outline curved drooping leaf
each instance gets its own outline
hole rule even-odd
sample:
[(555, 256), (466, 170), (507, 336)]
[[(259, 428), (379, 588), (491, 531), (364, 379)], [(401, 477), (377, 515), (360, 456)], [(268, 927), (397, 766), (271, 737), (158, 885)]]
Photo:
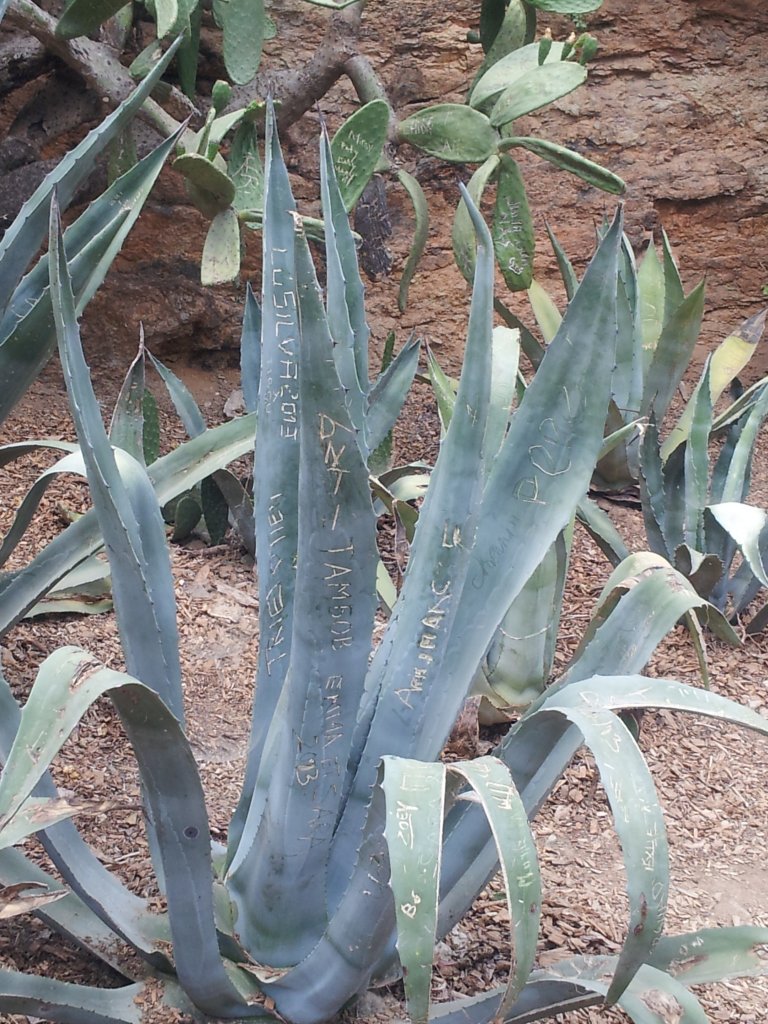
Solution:
[(436, 934), (442, 824), (444, 811), (446, 766), (440, 763), (428, 763), (386, 756), (383, 760), (382, 786), (386, 797), (387, 813), (385, 832), (391, 865), (390, 884), (394, 896), (398, 935), (397, 948), (402, 969), (409, 1017), (416, 1024), (426, 1024), (429, 1019), (431, 978)]
[[(154, 688), (183, 722), (183, 709), (174, 588), (162, 520), (153, 488), (141, 464), (120, 449), (113, 450), (109, 444), (82, 351), (72, 291), (56, 203), (51, 207), (50, 265), (51, 299), (63, 372), (99, 525), (110, 558), (115, 605), (126, 662), (131, 672)], [(138, 616), (144, 624), (140, 629), (137, 624)]]
[(530, 137), (511, 137), (502, 139), (498, 143), (499, 150), (520, 147), (531, 152), (557, 167), (570, 172), (590, 184), (604, 191), (618, 195), (622, 195), (626, 187), (624, 181), (616, 175), (572, 150), (546, 140)]
[(366, 417), (366, 427), (370, 449), (374, 451), (385, 439), (392, 428), (405, 400), (406, 396), (417, 370), (421, 347), (419, 338), (412, 337), (400, 350), (372, 387), (369, 396), (369, 405)]
[(417, 179), (402, 168), (397, 171), (398, 179), (405, 189), (411, 201), (415, 217), (415, 229), (413, 239), (406, 263), (403, 269), (398, 295), (398, 307), (403, 313), (407, 305), (408, 292), (419, 261), (425, 249), (429, 230), (429, 214), (425, 195)]
[[(0, 636), (19, 621), (45, 594), (78, 565), (97, 551), (103, 544), (95, 511), (90, 510), (45, 546), (25, 569), (0, 579)], [(255, 416), (251, 414), (210, 429), (198, 437), (181, 445), (149, 466), (147, 471), (155, 491), (157, 502), (161, 507), (212, 473), (240, 457), (253, 447), (255, 432)]]
[[(246, 1008), (225, 973), (219, 953), (212, 907), (210, 835), (202, 788), (193, 755), (180, 724), (157, 693), (130, 676), (101, 667), (88, 653), (74, 647), (61, 648), (44, 661), (22, 713), (15, 739), (0, 780), (0, 825), (19, 805), (19, 794), (35, 786), (88, 707), (100, 696), (109, 692), (118, 708), (137, 759), (164, 866), (176, 971), (180, 982), (195, 1004), (209, 1013), (244, 1014)], [(57, 729), (50, 729), (51, 710), (55, 708)]]

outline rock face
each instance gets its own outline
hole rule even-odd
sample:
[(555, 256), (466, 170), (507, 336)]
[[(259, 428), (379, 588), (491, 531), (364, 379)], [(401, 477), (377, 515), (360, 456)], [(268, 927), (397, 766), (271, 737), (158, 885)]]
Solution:
[[(761, 306), (768, 272), (768, 13), (762, 0), (669, 0), (661, 5), (655, 0), (608, 0), (587, 22), (601, 43), (587, 85), (521, 125), (525, 132), (571, 146), (623, 176), (628, 186), (626, 201), (627, 231), (638, 252), (663, 225), (672, 240), (687, 287), (706, 274), (708, 285), (704, 340), (711, 344)], [(95, 348), (105, 341), (127, 353), (134, 347), (140, 319), (144, 321), (148, 342), (160, 354), (236, 350), (243, 287), (202, 288), (199, 283), (199, 260), (206, 227), (202, 217), (186, 203), (179, 178), (168, 169), (103, 288), (87, 311), (83, 332)], [(473, 0), (459, 0), (447, 6), (432, 0), (416, 0), (409, 4), (372, 4), (364, 14), (363, 45), (387, 86), (400, 117), (432, 102), (461, 101), (480, 59), (479, 48), (465, 41), (479, 9)], [(403, 316), (396, 315), (395, 290), (411, 233), (409, 206), (395, 182), (386, 185), (392, 223), (393, 276), (369, 287), (374, 336), (382, 338), (392, 326), (401, 334), (417, 326), (450, 353), (463, 332), (467, 291), (451, 260), (450, 229), (459, 176), (466, 179), (471, 169), (445, 165), (402, 147), (396, 158), (419, 177), (427, 193), (433, 225), (422, 271), (412, 286), (409, 308)], [(536, 273), (541, 279), (555, 281), (554, 262), (544, 241), (544, 220), (552, 225), (577, 267), (583, 266), (593, 245), (595, 223), (612, 210), (614, 200), (527, 154), (522, 160), (540, 243)], [(316, 116), (310, 114), (283, 139), (299, 196), (311, 200), (316, 196)], [(339, 83), (324, 101), (323, 112), (333, 124), (354, 106), (349, 83)], [(295, 17), (283, 37), (268, 44), (276, 64), (286, 40), (304, 49), (315, 41)], [(246, 274), (256, 274), (260, 260), (260, 238), (251, 236), (244, 264)], [(749, 375), (768, 372), (768, 346)], [(556, 37), (569, 30), (566, 21), (551, 19)], [(524, 301), (517, 298), (511, 304), (528, 319)], [(281, 2), (277, 0), (273, 9), (279, 25)]]

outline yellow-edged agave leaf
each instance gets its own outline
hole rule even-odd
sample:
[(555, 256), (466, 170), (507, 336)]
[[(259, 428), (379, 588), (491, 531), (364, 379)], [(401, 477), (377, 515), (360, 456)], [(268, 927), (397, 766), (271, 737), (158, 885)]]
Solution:
[(436, 935), (440, 869), (440, 856), (445, 794), (446, 766), (440, 763), (424, 763), (410, 759), (385, 756), (383, 760), (384, 769), (382, 781), (387, 807), (385, 831), (391, 866), (390, 885), (394, 895), (397, 926), (397, 948), (402, 968), (409, 1015), (414, 1024), (426, 1024), (429, 1018), (430, 988)]
[[(764, 332), (768, 310), (763, 310), (743, 322), (735, 333), (725, 338), (712, 355), (709, 369), (711, 401), (715, 404), (730, 384), (749, 363)], [(679, 420), (663, 444), (661, 450), (662, 460), (666, 460), (673, 449), (688, 437), (693, 419), (693, 396), (687, 404)]]
[(491, 123), (495, 128), (503, 128), (518, 118), (537, 110), (571, 92), (586, 81), (587, 71), (585, 67), (577, 63), (564, 61), (555, 61), (538, 65), (526, 71), (501, 93), (489, 115)]
[(201, 264), (201, 283), (208, 286), (230, 282), (238, 277), (240, 269), (240, 229), (238, 217), (234, 208), (228, 207), (216, 215), (209, 226), (204, 245)]
[(498, 136), (487, 116), (463, 104), (445, 103), (426, 108), (410, 116), (397, 126), (400, 139), (429, 154), (453, 162), (481, 162), (491, 156), (497, 150)]
[(556, 335), (562, 320), (562, 316), (554, 301), (547, 290), (534, 278), (528, 287), (528, 298), (545, 342), (549, 344)]

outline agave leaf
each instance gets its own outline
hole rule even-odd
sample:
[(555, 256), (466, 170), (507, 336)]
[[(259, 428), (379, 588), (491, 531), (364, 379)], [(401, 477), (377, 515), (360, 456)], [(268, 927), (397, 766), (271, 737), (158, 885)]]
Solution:
[[(461, 273), (469, 282), (473, 279), (475, 272), (475, 236), (472, 220), (465, 202), (462, 198), (458, 205), (452, 230), (452, 241), (454, 257)], [(500, 165), (499, 155), (492, 155), (473, 173), (466, 190), (474, 203), (479, 209), (485, 189), (497, 173)]]
[(375, 169), (387, 138), (390, 117), (392, 113), (388, 103), (382, 99), (374, 99), (361, 107), (344, 122), (335, 135), (330, 145), (333, 163), (343, 204), (347, 212), (351, 211), (363, 192)]
[(704, 984), (732, 977), (756, 976), (765, 974), (758, 947), (768, 944), (768, 928), (752, 926), (738, 926), (698, 930), (691, 933), (673, 936), (662, 936), (652, 952), (649, 963), (655, 968), (670, 973), (685, 985)]
[(147, 98), (174, 55), (179, 44), (177, 39), (157, 65), (130, 97), (85, 137), (82, 142), (63, 158), (24, 204), (12, 225), (6, 230), (0, 243), (0, 309), (5, 310), (9, 300), (30, 261), (38, 250), (48, 228), (48, 215), (51, 196), (56, 191), (60, 208), (65, 210), (83, 179), (91, 172), (97, 158), (130, 120)]
[(426, 1024), (429, 1019), (430, 991), (436, 931), (442, 822), (444, 809), (446, 767), (440, 763), (424, 763), (410, 759), (384, 756), (382, 784), (386, 798), (387, 812), (385, 831), (391, 866), (390, 883), (394, 896), (398, 935), (397, 948), (402, 967), (409, 1018), (415, 1024)]
[(536, 279), (532, 279), (528, 289), (528, 297), (537, 322), (546, 343), (551, 343), (559, 328), (563, 317), (550, 295)]
[(13, 455), (22, 454), (30, 450), (49, 447), (57, 449), (70, 450), (70, 454), (59, 460), (40, 475), (29, 489), (17, 511), (13, 521), (0, 546), (0, 565), (4, 564), (10, 556), (23, 536), (37, 509), (45, 491), (56, 475), (65, 472), (78, 472), (83, 473), (82, 460), (75, 446), (67, 442), (43, 442), (4, 446), (0, 453), (0, 465), (5, 464), (10, 459), (2, 457), (11, 454), (10, 449), (16, 449)]
[(403, 346), (371, 389), (366, 420), (366, 429), (369, 447), (372, 452), (382, 443), (392, 428), (400, 412), (417, 369), (421, 348), (420, 339), (412, 337)]
[(764, 587), (768, 587), (768, 579), (761, 552), (761, 539), (768, 531), (768, 515), (765, 511), (743, 503), (733, 502), (725, 502), (708, 506), (706, 511), (733, 539), (741, 551), (752, 573)]
[(548, 236), (556, 258), (568, 301), (572, 299), (578, 286), (578, 280), (572, 265), (549, 223), (545, 222)]
[[(327, 135), (323, 134), (321, 141), (321, 164), (327, 176), (327, 198), (324, 202), (324, 215), (333, 230), (333, 243), (345, 285), (343, 303), (354, 340), (353, 347), (357, 377), (360, 388), (365, 392), (368, 388), (368, 345), (370, 332), (366, 318), (363, 286), (358, 266), (355, 238), (349, 223), (336, 176), (332, 146), (328, 141)], [(329, 319), (332, 314), (329, 294), (327, 308)], [(305, 230), (309, 236), (306, 217), (303, 221)]]
[(422, 109), (399, 123), (398, 134), (400, 139), (429, 154), (451, 162), (483, 162), (497, 151), (498, 136), (489, 119), (482, 113), (462, 104), (444, 103)]
[[(27, 796), (13, 813), (0, 825), (0, 849), (15, 845), (34, 833), (51, 827), (60, 822), (75, 816), (85, 814), (102, 814), (119, 806), (119, 802), (113, 800), (101, 801), (62, 797), (46, 798)], [(31, 792), (32, 786), (26, 792)]]
[(483, 687), (475, 691), (486, 697), (495, 708), (502, 710), (526, 706), (542, 692), (548, 680), (553, 663), (570, 548), (570, 531), (561, 533), (532, 574), (505, 614), (491, 643), (481, 667)]
[(587, 80), (587, 69), (579, 63), (560, 61), (551, 61), (528, 69), (501, 93), (489, 115), (491, 123), (494, 127), (502, 129), (516, 119), (537, 110), (569, 93)]
[[(130, 676), (103, 668), (89, 654), (75, 647), (63, 647), (47, 658), (41, 667), (26, 704), (0, 782), (0, 828), (20, 806), (19, 793), (31, 791), (86, 710), (101, 695), (109, 692), (119, 711), (137, 759), (155, 827), (164, 868), (176, 970), (181, 983), (195, 1004), (209, 1012), (242, 1013), (245, 1007), (228, 980), (221, 963), (213, 918), (211, 883), (210, 837), (203, 794), (193, 755), (179, 723), (157, 693)], [(49, 729), (51, 709), (56, 708), (57, 729)]]
[[(274, 751), (256, 787), (269, 786), (269, 805), (280, 808), (280, 816), (264, 816), (255, 843), (242, 860), (233, 860), (229, 886), (239, 903), (238, 932), (261, 961), (285, 967), (310, 950), (326, 927), (326, 897), (316, 879), (327, 859), (342, 796), (342, 785), (371, 644), (375, 604), (375, 571), (378, 559), (367, 470), (358, 447), (332, 357), (332, 343), (306, 239), (297, 234), (295, 246), (297, 292), (301, 330), (301, 378), (300, 493), (312, 493), (314, 501), (299, 506), (297, 565), (303, 582), (294, 599), (294, 622), (287, 687), (280, 699), (281, 714), (271, 728), (276, 734)], [(273, 869), (276, 857), (281, 860), (279, 873)], [(291, 902), (289, 892), (301, 897)]]
[(752, 457), (759, 429), (768, 412), (768, 386), (762, 391), (737, 431), (732, 432), (733, 442), (731, 447), (731, 437), (727, 438), (721, 453), (724, 457), (723, 471), (718, 478), (718, 464), (713, 473), (711, 492), (712, 503), (742, 501), (746, 499), (749, 489)]
[[(490, 101), (495, 99), (503, 92), (513, 87), (516, 82), (539, 66), (539, 43), (531, 43), (512, 50), (492, 63), (477, 79), (471, 91), (469, 102), (471, 106), (480, 109)], [(553, 42), (544, 64), (561, 62), (564, 44), (560, 42)]]
[(643, 376), (646, 375), (652, 361), (664, 324), (670, 317), (673, 311), (665, 302), (666, 292), (664, 270), (652, 240), (638, 266), (637, 275), (638, 309), (640, 321), (641, 346), (643, 355)]
[(710, 378), (710, 361), (707, 365), (693, 396), (692, 415), (690, 430), (684, 453), (684, 478), (685, 496), (684, 541), (690, 547), (701, 550), (703, 546), (703, 510), (708, 501), (709, 481), (709, 462), (708, 445), (712, 422), (712, 408)]
[(202, 1), (194, 4), (189, 14), (189, 32), (185, 33), (177, 54), (177, 65), (180, 83), (183, 93), (194, 102), (197, 82), (197, 69), (202, 19)]
[(523, 180), (518, 165), (511, 157), (505, 155), (501, 157), (492, 229), (492, 234), (497, 262), (508, 288), (513, 291), (525, 290), (530, 287), (532, 280), (535, 243), (533, 224)]
[(367, 365), (361, 377), (356, 357), (356, 336), (352, 325), (347, 298), (347, 282), (344, 263), (340, 251), (353, 245), (346, 210), (336, 173), (332, 149), (326, 133), (323, 133), (321, 144), (321, 189), (322, 205), (326, 226), (327, 301), (326, 305), (328, 325), (333, 341), (333, 356), (339, 380), (344, 391), (349, 417), (355, 429), (363, 457), (367, 458), (370, 449), (365, 431), (365, 393), (367, 389)]
[(490, 406), (485, 438), (484, 455), (486, 469), (489, 469), (505, 438), (513, 404), (518, 373), (520, 346), (519, 340), (520, 331), (503, 326), (494, 326), (492, 334), (491, 385)]
[(249, 282), (247, 283), (240, 348), (241, 356), (241, 380), (244, 404), (248, 413), (254, 413), (257, 407), (260, 372), (261, 309)]
[(163, 525), (154, 492), (142, 466), (126, 452), (111, 449), (101, 418), (82, 351), (56, 202), (51, 207), (50, 267), (52, 303), (64, 376), (99, 524), (110, 559), (116, 612), (127, 665), (137, 677), (148, 681), (183, 721), (183, 708), (174, 589)]
[[(24, 616), (34, 604), (69, 572), (100, 548), (103, 543), (95, 513), (92, 509), (68, 527), (44, 548), (25, 569), (0, 581), (0, 636), (4, 634)], [(206, 476), (243, 455), (253, 446), (255, 416), (251, 414), (210, 429), (201, 436), (178, 447), (152, 464), (147, 471), (155, 491), (157, 503), (162, 506), (201, 481)]]
[(430, 381), (435, 394), (441, 426), (441, 440), (444, 438), (450, 424), (456, 400), (456, 394), (457, 382), (445, 374), (431, 349), (427, 347), (427, 357)]
[[(711, 400), (713, 407), (725, 390), (750, 361), (763, 334), (768, 310), (764, 310), (745, 321), (735, 333), (725, 338), (720, 344), (711, 357), (709, 369), (710, 379)], [(674, 448), (688, 437), (694, 413), (692, 395), (677, 423), (662, 446), (662, 458), (666, 459)]]
[(429, 230), (429, 213), (425, 195), (417, 179), (404, 169), (398, 169), (397, 175), (401, 185), (405, 188), (413, 207), (415, 219), (415, 227), (412, 245), (403, 270), (398, 295), (398, 307), (401, 313), (405, 311), (407, 304), (409, 288), (418, 264), (426, 246)]
[(470, 785), (487, 818), (498, 852), (507, 903), (510, 911), (513, 958), (509, 981), (498, 1011), (503, 1019), (522, 991), (533, 967), (541, 915), (541, 882), (535, 843), (528, 824), (525, 808), (505, 765), (493, 757), (482, 757), (470, 762), (464, 761), (448, 765), (448, 771), (462, 775)]
[[(121, 937), (149, 963), (162, 970), (170, 969), (168, 958), (158, 949), (158, 942), (169, 940), (167, 922), (148, 910), (146, 902), (133, 894), (108, 872), (69, 821), (64, 821), (40, 834), (39, 838), (49, 857), (73, 892), (67, 896), (65, 901), (48, 912), (56, 922), (61, 918), (67, 923), (64, 932), (109, 963), (114, 964), (116, 955), (115, 936)], [(0, 883), (9, 884), (33, 880), (52, 888), (60, 884), (25, 858), (17, 849), (0, 850)], [(21, 712), (0, 670), (0, 763), (5, 763), (18, 731)], [(52, 798), (59, 796), (48, 774), (44, 774), (34, 795)]]
[(244, 85), (251, 81), (257, 73), (261, 60), (265, 31), (266, 17), (263, 0), (229, 0), (222, 8), (224, 13), (223, 24), (223, 57), (229, 78), (238, 85)]
[(622, 179), (572, 150), (546, 140), (526, 136), (502, 138), (498, 143), (498, 149), (502, 151), (517, 147), (524, 148), (550, 163), (577, 176), (591, 185), (613, 194), (622, 195), (626, 187)]
[(141, 1024), (141, 1012), (138, 1002), (145, 996), (145, 985), (140, 983), (115, 989), (103, 989), (73, 984), (53, 979), (0, 968), (0, 1008), (10, 1013), (57, 1020), (63, 1024)]
[(8, 886), (0, 886), (0, 921), (16, 916), (33, 912), (66, 896), (66, 890), (62, 889), (51, 892), (45, 884), (37, 882), (27, 881)]
[(292, 642), (295, 573), (298, 545), (299, 422), (300, 410), (299, 328), (295, 274), (295, 228), (291, 212), (296, 208), (278, 142), (273, 109), (270, 103), (267, 118), (263, 250), (262, 337), (259, 394), (257, 414), (258, 434), (254, 460), (254, 521), (269, 525), (256, 534), (256, 559), (259, 569), (260, 645), (251, 737), (244, 784), (231, 826), (228, 858), (234, 858), (243, 829), (248, 825), (249, 835), (245, 849), (250, 848), (263, 808), (251, 799), (269, 727), (286, 680)]
[(574, 693), (571, 687), (544, 699), (533, 714), (563, 714), (578, 727), (594, 756), (612, 809), (615, 826), (621, 843), (626, 871), (630, 913), (628, 930), (607, 995), (608, 1003), (615, 1002), (623, 992), (657, 940), (663, 928), (669, 882), (668, 848), (663, 817), (648, 768), (631, 734), (618, 717), (594, 704), (587, 715), (567, 699)]
[(548, 978), (538, 977), (543, 972), (537, 972), (523, 991), (513, 1007), (509, 1009), (503, 1017), (497, 1016), (504, 992), (504, 988), (496, 988), (473, 997), (466, 997), (437, 1004), (429, 1018), (437, 1024), (486, 1024), (490, 1021), (498, 1021), (502, 1024), (528, 1024), (532, 1021), (554, 1017), (579, 1009), (602, 1004), (604, 1000), (602, 995), (587, 991), (582, 986)]
[(667, 511), (664, 486), (665, 479), (659, 451), (659, 436), (655, 418), (652, 414), (642, 436), (640, 447), (640, 466), (639, 485), (642, 509), (646, 535), (652, 549), (661, 554), (670, 554), (680, 541), (680, 537), (675, 538), (676, 543), (672, 543), (668, 538), (667, 525)]
[(240, 229), (237, 214), (233, 207), (229, 207), (216, 214), (209, 227), (203, 249), (201, 265), (201, 283), (206, 286), (227, 283), (237, 279), (240, 269)]
[(109, 429), (109, 439), (112, 444), (123, 449), (140, 462), (144, 463), (144, 437), (145, 355), (143, 331), (142, 327), (138, 353), (129, 367), (114, 408)]
[[(94, 201), (65, 232), (65, 243), (71, 264), (71, 272), (79, 314), (96, 291), (134, 222), (178, 136), (173, 136), (110, 186), (108, 190)], [(0, 420), (4, 419), (44, 366), (55, 347), (55, 332), (48, 288), (48, 255), (42, 257), (14, 292), (0, 322), (0, 359), (3, 367), (4, 385), (0, 399)], [(11, 264), (16, 257), (2, 254), (0, 244), (0, 268), (6, 258)], [(37, 212), (30, 214), (35, 225)]]
[(635, 1024), (667, 1024), (673, 1013), (681, 1024), (710, 1024), (710, 1020), (701, 1004), (692, 992), (675, 978), (644, 963), (638, 971), (631, 984), (621, 997), (618, 1003)]
[[(473, 511), (477, 506), (482, 480), (476, 469), (481, 461), (490, 396), (492, 289), (492, 244), (489, 232), (475, 208), (470, 206), (480, 244), (468, 333), (467, 354), (454, 413), (439, 455), (424, 503), (399, 603), (399, 614), (392, 622), (372, 659), (354, 744), (361, 759), (337, 834), (337, 843), (344, 849), (360, 845), (357, 836), (367, 798), (362, 796), (375, 780), (379, 758), (385, 753), (407, 756), (414, 752), (414, 739), (427, 723), (436, 719), (431, 712), (432, 680), (442, 676), (446, 649), (440, 638), (449, 636), (468, 563), (468, 547), (474, 532)], [(339, 851), (333, 855), (342, 877), (328, 877), (331, 906), (346, 884), (350, 857)], [(466, 693), (469, 677), (460, 684), (463, 692), (449, 695), (441, 679), (441, 698), (452, 724)], [(433, 754), (430, 739), (417, 751), (421, 757), (436, 757), (445, 738), (444, 734)], [(466, 480), (466, 486), (455, 488), (455, 479)], [(436, 726), (442, 733), (443, 721)]]
[(691, 356), (699, 335), (704, 305), (704, 283), (700, 282), (664, 324), (647, 371), (642, 404), (640, 409), (641, 415), (646, 416), (653, 412), (658, 423), (662, 422), (676, 388), (690, 362)]
[(562, 680), (561, 685), (597, 674), (610, 657), (611, 663), (629, 666), (634, 671), (642, 671), (659, 643), (688, 611), (697, 610), (723, 640), (738, 646), (738, 637), (720, 613), (700, 597), (690, 582), (661, 557), (644, 552), (626, 558), (613, 573), (598, 601), (597, 608)]
[(518, 317), (509, 310), (499, 299), (494, 298), (494, 309), (508, 327), (518, 330), (520, 334), (520, 342), (522, 350), (530, 362), (534, 370), (538, 368), (545, 353), (545, 349)]
[(591, 498), (584, 498), (579, 504), (577, 510), (577, 518), (587, 530), (590, 535), (606, 556), (611, 564), (616, 566), (630, 554), (626, 545), (609, 516)]

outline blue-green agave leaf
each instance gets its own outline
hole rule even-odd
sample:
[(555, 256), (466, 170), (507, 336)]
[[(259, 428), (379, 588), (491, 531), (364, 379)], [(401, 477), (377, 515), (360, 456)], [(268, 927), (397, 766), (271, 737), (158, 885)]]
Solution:
[(153, 488), (142, 465), (121, 449), (112, 450), (106, 434), (83, 355), (57, 207), (54, 201), (51, 210), (50, 258), (51, 298), (64, 376), (87, 473), (91, 493), (110, 562), (116, 611), (126, 662), (134, 675), (152, 685), (182, 721), (183, 709), (174, 588), (161, 514)]

